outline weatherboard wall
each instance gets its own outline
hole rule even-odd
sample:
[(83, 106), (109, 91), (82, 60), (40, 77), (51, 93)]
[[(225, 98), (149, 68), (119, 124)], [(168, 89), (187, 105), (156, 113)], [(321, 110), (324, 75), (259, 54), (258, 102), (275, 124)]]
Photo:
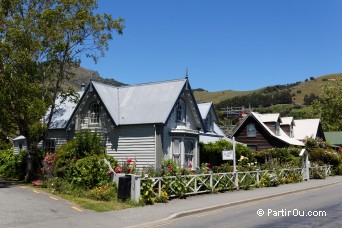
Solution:
[(120, 126), (113, 129), (112, 131), (108, 132), (107, 138), (106, 149), (107, 154), (112, 156), (118, 160), (121, 164), (130, 158), (136, 160), (137, 167), (140, 168), (152, 166), (156, 166), (156, 139), (155, 128), (153, 124), (147, 125), (134, 125)]

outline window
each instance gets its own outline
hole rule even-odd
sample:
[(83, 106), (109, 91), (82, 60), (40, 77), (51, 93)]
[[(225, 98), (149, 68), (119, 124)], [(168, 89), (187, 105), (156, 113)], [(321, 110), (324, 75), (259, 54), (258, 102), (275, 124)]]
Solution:
[(179, 122), (185, 122), (185, 104), (184, 100), (180, 99), (177, 101), (176, 108), (176, 121)]
[(256, 131), (255, 124), (253, 123), (249, 123), (247, 126), (247, 137), (256, 137)]
[(181, 140), (177, 138), (176, 138), (172, 140), (172, 150), (173, 160), (176, 164), (180, 165), (180, 152), (181, 152), (180, 148), (181, 144)]
[(293, 127), (294, 126), (290, 125), (290, 137), (293, 138), (294, 137), (293, 132)]
[(55, 140), (53, 139), (46, 139), (44, 142), (44, 151), (47, 152), (54, 152), (55, 150)]
[(100, 111), (100, 105), (97, 103), (92, 103), (90, 106), (90, 123), (93, 124), (97, 124), (99, 123)]
[(207, 117), (205, 120), (205, 127), (207, 130), (208, 131), (212, 131), (211, 121), (211, 117), (209, 113)]
[(185, 140), (185, 154), (184, 167), (191, 167), (192, 169), (193, 163), (194, 150), (195, 148), (194, 141), (192, 140)]
[(252, 151), (256, 151), (257, 150), (257, 146), (255, 145), (248, 145), (249, 149)]

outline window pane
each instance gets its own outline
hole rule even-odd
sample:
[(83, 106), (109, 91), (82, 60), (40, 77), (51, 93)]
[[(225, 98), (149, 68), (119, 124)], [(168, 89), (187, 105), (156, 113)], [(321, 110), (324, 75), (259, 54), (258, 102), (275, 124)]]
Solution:
[(249, 123), (247, 126), (247, 136), (252, 137), (256, 136), (256, 132), (255, 125), (254, 123)]

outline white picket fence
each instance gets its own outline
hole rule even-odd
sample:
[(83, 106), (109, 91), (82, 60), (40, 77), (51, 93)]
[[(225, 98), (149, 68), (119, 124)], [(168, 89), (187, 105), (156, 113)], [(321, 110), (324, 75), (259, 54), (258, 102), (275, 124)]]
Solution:
[[(140, 183), (148, 180), (152, 180), (152, 188), (154, 191), (154, 196), (161, 196), (163, 188), (165, 184), (172, 193), (168, 196), (172, 198), (177, 196), (177, 191), (174, 186), (177, 186), (177, 181), (181, 181), (181, 182), (187, 191), (184, 195), (192, 195), (204, 193), (208, 193), (218, 191), (234, 190), (238, 189), (243, 185), (247, 185), (254, 186), (260, 184), (261, 176), (266, 173), (271, 173), (274, 171), (266, 170), (255, 170), (257, 171), (220, 173), (200, 174), (189, 175), (179, 176), (168, 176), (160, 177), (144, 178), (136, 177), (135, 180), (136, 190), (138, 190), (137, 183), (140, 187)], [(303, 176), (302, 175), (304, 171), (302, 168), (294, 168), (292, 169), (282, 169), (277, 172), (278, 177), (283, 178), (287, 178), (294, 174)], [(331, 166), (329, 165), (319, 167), (318, 168), (323, 170), (327, 177), (331, 174)], [(140, 193), (135, 192), (135, 197), (131, 199), (137, 199)], [(317, 167), (309, 168), (311, 169), (316, 168)]]

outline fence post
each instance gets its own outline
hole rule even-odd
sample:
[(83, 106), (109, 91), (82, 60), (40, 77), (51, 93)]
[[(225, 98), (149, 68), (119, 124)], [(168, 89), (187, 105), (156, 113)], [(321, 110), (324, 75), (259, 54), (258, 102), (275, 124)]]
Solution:
[(131, 175), (132, 179), (131, 192), (131, 199), (139, 203), (140, 194), (141, 186), (141, 178), (139, 176)]
[(326, 178), (328, 175), (327, 165), (325, 163), (324, 168)]
[(162, 179), (160, 179), (162, 178), (158, 179), (158, 194), (159, 198), (161, 195), (162, 183), (161, 185)]
[(211, 170), (210, 175), (210, 187), (212, 192), (214, 192), (213, 183), (213, 173)]
[(259, 169), (256, 169), (256, 179), (258, 185), (260, 182)]
[(235, 171), (234, 173), (235, 181), (235, 185), (237, 190), (239, 190), (238, 177), (238, 171)]

